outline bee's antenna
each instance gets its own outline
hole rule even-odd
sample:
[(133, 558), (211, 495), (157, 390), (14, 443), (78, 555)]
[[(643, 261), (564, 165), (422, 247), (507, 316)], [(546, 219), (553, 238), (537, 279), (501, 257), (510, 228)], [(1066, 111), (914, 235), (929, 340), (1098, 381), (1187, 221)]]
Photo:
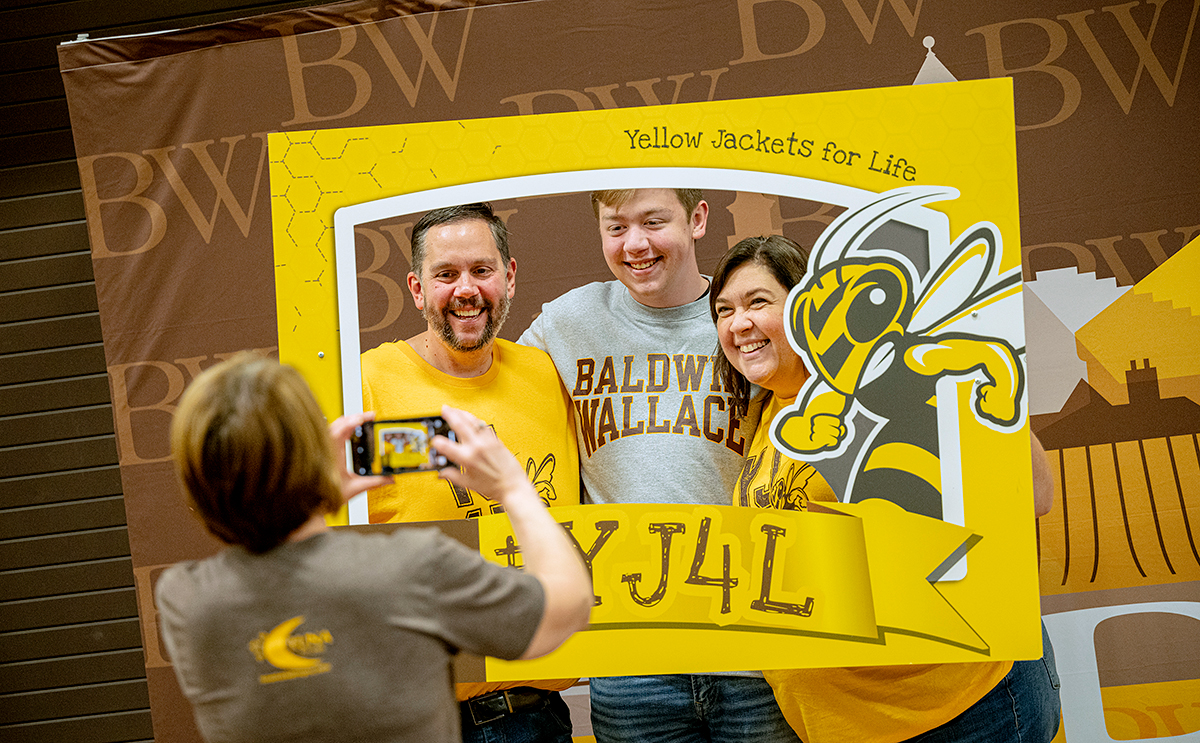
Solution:
[(959, 190), (950, 187), (932, 186), (907, 186), (881, 193), (878, 198), (863, 205), (848, 209), (836, 218), (822, 234), (813, 249), (811, 259), (814, 271), (818, 271), (827, 265), (846, 256), (859, 248), (878, 227), (890, 220), (892, 213), (906, 207), (937, 201), (958, 198)]

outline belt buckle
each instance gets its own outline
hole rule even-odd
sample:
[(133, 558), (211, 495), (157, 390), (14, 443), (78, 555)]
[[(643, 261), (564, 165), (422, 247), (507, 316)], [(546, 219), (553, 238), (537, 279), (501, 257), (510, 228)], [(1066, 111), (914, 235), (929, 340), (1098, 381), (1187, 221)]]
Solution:
[[(487, 706), (481, 703), (483, 698), (476, 700), (468, 700), (467, 705), (471, 713), (471, 718), (475, 725), (481, 725), (489, 723), (502, 718), (506, 715), (512, 713), (512, 707), (506, 691), (500, 691), (484, 696), (489, 698), (495, 694), (499, 694), (504, 703), (505, 710), (494, 710)], [(490, 713), (490, 716), (480, 717), (484, 713)], [(477, 705), (480, 708), (477, 715)]]

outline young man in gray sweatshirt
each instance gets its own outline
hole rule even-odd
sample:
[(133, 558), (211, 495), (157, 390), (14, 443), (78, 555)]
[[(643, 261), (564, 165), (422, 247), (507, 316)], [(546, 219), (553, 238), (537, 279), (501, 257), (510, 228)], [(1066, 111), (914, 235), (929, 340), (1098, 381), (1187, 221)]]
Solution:
[[(659, 503), (730, 505), (750, 431), (732, 415), (727, 396), (711, 371), (717, 340), (707, 301), (709, 281), (697, 268), (695, 241), (705, 234), (709, 207), (699, 191), (686, 189), (635, 189), (592, 193), (605, 259), (616, 281), (588, 283), (547, 304), (518, 342), (547, 350), (575, 405), (582, 475), (588, 502), (610, 504)], [(799, 741), (782, 716), (768, 684), (758, 672), (591, 678), (592, 723), (598, 743), (641, 741)]]

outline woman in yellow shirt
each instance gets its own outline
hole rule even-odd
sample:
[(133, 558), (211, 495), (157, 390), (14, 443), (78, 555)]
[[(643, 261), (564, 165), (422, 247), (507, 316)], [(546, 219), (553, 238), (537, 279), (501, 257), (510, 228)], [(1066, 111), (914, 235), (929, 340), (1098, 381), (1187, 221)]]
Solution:
[[(802, 669), (764, 672), (789, 723), (806, 743), (833, 741), (870, 741), (874, 743), (976, 741), (980, 743), (1050, 741), (1057, 732), (1060, 716), (1058, 688), (1049, 641), (1043, 630), (1046, 655), (1042, 660), (846, 668)], [(804, 278), (807, 252), (782, 235), (744, 239), (724, 256), (713, 277), (709, 300), (721, 350), (716, 367), (739, 415), (748, 415), (752, 385), (761, 388), (761, 420), (747, 454), (748, 463), (776, 457), (780, 466), (755, 468), (757, 481), (740, 491), (751, 495), (742, 505), (804, 510), (810, 500), (836, 501), (836, 495), (809, 463), (790, 459), (775, 448), (769, 438), (769, 421), (782, 409), (793, 403), (809, 373), (789, 342), (784, 311), (789, 290)], [(772, 497), (771, 474), (790, 468), (795, 475), (785, 497)]]

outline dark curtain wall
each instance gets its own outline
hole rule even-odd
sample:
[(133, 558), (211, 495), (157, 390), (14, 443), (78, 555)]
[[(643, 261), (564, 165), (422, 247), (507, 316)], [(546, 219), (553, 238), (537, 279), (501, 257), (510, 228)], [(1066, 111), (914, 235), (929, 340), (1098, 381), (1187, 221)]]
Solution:
[(86, 33), (93, 38), (178, 28), (317, 3), (313, 2), (250, 3), (233, 0), (78, 0), (71, 2), (8, 2), (0, 10), (0, 743), (104, 743), (153, 739), (110, 400), (83, 205), (56, 46)]

